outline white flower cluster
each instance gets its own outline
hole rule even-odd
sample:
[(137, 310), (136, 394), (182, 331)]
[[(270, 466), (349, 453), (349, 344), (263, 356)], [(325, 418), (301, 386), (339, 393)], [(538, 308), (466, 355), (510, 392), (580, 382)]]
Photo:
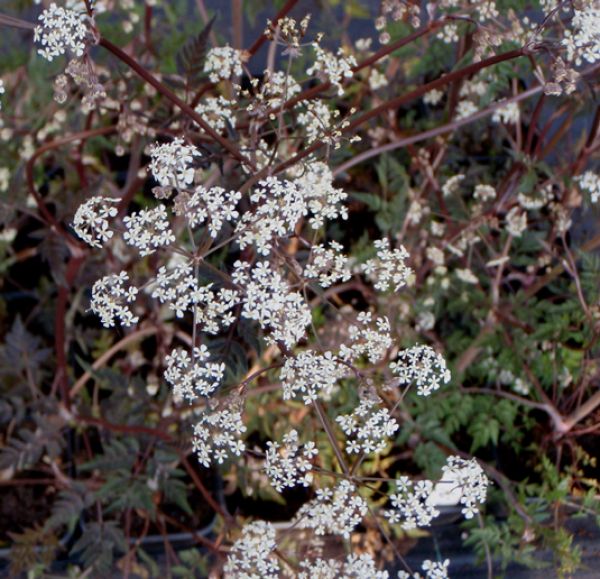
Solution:
[(309, 404), (321, 397), (328, 397), (339, 380), (347, 374), (345, 366), (336, 361), (331, 351), (320, 354), (310, 351), (303, 351), (292, 357), (287, 358), (280, 372), (280, 378), (282, 382), (284, 400), (292, 399), (301, 393), (305, 404)]
[(417, 387), (417, 394), (423, 396), (427, 396), (444, 384), (448, 383), (451, 378), (450, 372), (442, 355), (436, 352), (430, 346), (424, 345), (415, 345), (413, 347), (400, 351), (397, 358), (397, 361), (390, 364), (390, 368), (395, 375), (399, 378), (400, 385), (410, 384), (415, 383)]
[(313, 45), (316, 54), (314, 64), (305, 71), (310, 76), (316, 74), (322, 74), (338, 91), (338, 95), (342, 96), (344, 92), (342, 85), (344, 79), (352, 78), (353, 74), (353, 68), (357, 65), (356, 60), (353, 55), (345, 56), (343, 51), (340, 47), (336, 55), (322, 48), (316, 41)]
[(562, 42), (567, 51), (567, 58), (579, 66), (584, 60), (591, 64), (600, 61), (600, 4), (594, 0), (590, 2), (583, 2), (575, 7), (573, 18), (571, 23), (573, 31), (565, 30), (565, 36)]
[(300, 571), (297, 575), (297, 579), (389, 579), (389, 574), (386, 570), (378, 571), (372, 556), (367, 553), (363, 553), (358, 555), (352, 553), (346, 556), (345, 562), (334, 559), (318, 559), (311, 561), (304, 561), (300, 562), (300, 567), (308, 571)]
[(447, 458), (447, 464), (442, 468), (443, 474), (442, 481), (446, 481), (446, 484), (450, 485), (452, 491), (455, 489), (460, 492), (460, 502), (463, 506), (462, 512), (466, 519), (471, 519), (474, 515), (478, 513), (478, 505), (485, 503), (487, 495), (487, 489), (489, 481), (482, 468), (475, 459), (466, 460), (456, 456), (451, 456)]
[(299, 219), (307, 214), (307, 207), (300, 190), (294, 182), (273, 177), (269, 177), (260, 182), (250, 198), (255, 205), (255, 210), (244, 214), (238, 224), (236, 231), (239, 235), (238, 242), (242, 250), (249, 245), (255, 245), (259, 254), (266, 256), (271, 252), (274, 238), (292, 234)]
[(520, 120), (520, 111), (519, 106), (517, 102), (508, 103), (501, 106), (495, 110), (492, 116), (492, 122), (496, 123), (513, 124), (518, 124)]
[(236, 290), (221, 288), (216, 292), (212, 290), (212, 283), (201, 287), (193, 274), (193, 269), (190, 262), (176, 265), (170, 272), (163, 265), (159, 270), (155, 282), (156, 286), (153, 290), (151, 296), (163, 303), (168, 303), (170, 309), (174, 311), (178, 318), (184, 317), (185, 312), (191, 311), (194, 315), (194, 322), (199, 325), (202, 330), (210, 334), (216, 334), (223, 328), (229, 327), (235, 318), (231, 312), (232, 308), (239, 303), (239, 295)]
[(242, 315), (248, 319), (257, 321), (262, 329), (271, 333), (267, 340), (272, 343), (282, 342), (288, 348), (294, 347), (305, 335), (305, 330), (311, 321), (311, 310), (301, 294), (290, 291), (288, 284), (279, 272), (273, 270), (267, 262), (263, 261), (256, 264), (248, 276), (247, 267), (241, 262), (235, 262), (234, 282), (245, 288), (245, 293)]
[(114, 218), (117, 214), (117, 209), (114, 205), (119, 200), (102, 196), (94, 196), (84, 203), (80, 205), (74, 217), (73, 226), (78, 236), (91, 246), (101, 248), (103, 244), (112, 238), (114, 233), (109, 227), (109, 218)]
[(128, 275), (124, 270), (117, 274), (112, 274), (104, 277), (96, 281), (93, 286), (92, 291), (91, 309), (96, 315), (100, 316), (102, 324), (106, 327), (111, 327), (115, 326), (117, 317), (121, 321), (122, 325), (129, 326), (138, 322), (138, 317), (134, 316), (128, 304), (130, 304), (135, 301), (139, 289), (134, 286), (125, 287), (125, 283), (129, 280)]
[(146, 256), (152, 254), (157, 249), (169, 245), (175, 241), (175, 237), (170, 228), (165, 205), (162, 204), (152, 209), (135, 212), (123, 220), (126, 230), (122, 238), (129, 244), (137, 248), (142, 256)]
[(310, 260), (304, 269), (304, 276), (308, 279), (316, 279), (321, 287), (327, 288), (336, 283), (348, 281), (351, 277), (351, 273), (348, 258), (342, 253), (343, 247), (335, 241), (331, 241), (328, 248), (322, 244), (313, 246), (311, 250)]
[(377, 402), (372, 399), (363, 399), (351, 414), (338, 416), (336, 420), (347, 437), (346, 450), (349, 454), (363, 454), (381, 453), (389, 442), (389, 438), (395, 434), (399, 427), (395, 419), (391, 417), (387, 408), (379, 408)]
[(185, 210), (185, 216), (190, 226), (195, 227), (202, 224), (207, 220), (209, 221), (208, 228), (210, 235), (213, 239), (217, 237), (225, 222), (232, 222), (239, 218), (239, 212), (235, 209), (242, 196), (240, 192), (234, 191), (227, 191), (221, 187), (212, 187), (208, 189), (200, 185), (189, 198), (184, 202)]
[(410, 255), (402, 245), (400, 248), (390, 249), (390, 241), (386, 238), (374, 241), (374, 245), (377, 250), (377, 256), (367, 261), (363, 266), (363, 270), (367, 277), (374, 282), (374, 287), (380, 291), (387, 291), (390, 287), (394, 287), (394, 291), (399, 291), (400, 288), (406, 285), (407, 279), (413, 271), (407, 266), (405, 262)]
[(316, 489), (316, 498), (304, 504), (296, 514), (295, 522), (299, 528), (307, 528), (314, 529), (317, 535), (332, 534), (338, 534), (348, 539), (351, 533), (367, 513), (367, 502), (359, 495), (355, 486), (349, 480), (342, 480), (333, 489), (329, 488)]
[(210, 356), (205, 344), (194, 349), (193, 359), (186, 350), (179, 348), (172, 351), (166, 358), (167, 369), (164, 374), (165, 380), (173, 387), (174, 397), (178, 402), (184, 399), (192, 402), (199, 396), (208, 396), (215, 391), (222, 381), (225, 370), (225, 363), (208, 363)]
[(408, 530), (428, 526), (434, 518), (438, 516), (439, 512), (433, 503), (430, 499), (434, 487), (432, 482), (428, 480), (413, 482), (407, 476), (403, 476), (395, 481), (396, 488), (396, 492), (389, 497), (394, 508), (383, 511), (383, 515), (388, 519), (391, 524), (396, 524), (401, 523), (402, 528)]
[(60, 55), (67, 54), (78, 57), (82, 56), (85, 50), (85, 42), (87, 31), (83, 15), (73, 10), (67, 10), (53, 3), (41, 13), (38, 19), (41, 23), (34, 28), (34, 42), (42, 46), (38, 49), (38, 54), (49, 61)]
[(299, 484), (309, 487), (313, 479), (311, 471), (312, 467), (312, 459), (319, 454), (314, 442), (310, 441), (301, 446), (299, 442), (299, 436), (297, 430), (292, 430), (283, 436), (283, 446), (276, 442), (270, 441), (267, 444), (265, 471), (272, 485), (278, 492), (282, 492), (285, 487), (293, 487)]
[(592, 171), (587, 171), (584, 173), (576, 177), (575, 180), (578, 183), (579, 187), (590, 195), (592, 203), (596, 203), (600, 197), (600, 175)]
[(267, 113), (274, 115), (274, 111), (278, 109), (289, 99), (302, 91), (301, 86), (291, 75), (287, 75), (282, 71), (273, 71), (265, 70), (262, 82), (257, 78), (251, 80), (253, 91), (252, 96), (254, 101), (249, 104), (247, 110), (252, 113), (258, 112)]
[(349, 327), (348, 332), (349, 334), (347, 342), (352, 345), (341, 344), (339, 354), (344, 361), (352, 362), (363, 356), (367, 357), (370, 363), (374, 364), (383, 359), (393, 342), (390, 334), (391, 330), (388, 317), (377, 317), (375, 320), (375, 327), (372, 327), (373, 317), (371, 312), (360, 312), (357, 317), (356, 324)]
[(242, 66), (242, 58), (241, 51), (227, 45), (222, 47), (215, 47), (209, 50), (204, 63), (204, 72), (208, 74), (211, 82), (216, 83), (223, 79), (224, 81), (241, 75), (243, 71)]
[(527, 228), (527, 215), (519, 206), (515, 206), (508, 211), (505, 218), (507, 232), (514, 237), (520, 237)]
[(272, 524), (264, 521), (255, 521), (244, 526), (241, 536), (232, 546), (224, 569), (224, 579), (279, 579), (279, 563), (273, 553), (277, 546), (276, 541), (276, 531)]
[(429, 560), (425, 560), (422, 564), (421, 569), (425, 572), (424, 576), (419, 573), (409, 573), (405, 571), (398, 571), (398, 579), (448, 579), (448, 569), (450, 562), (449, 558), (441, 562), (436, 562)]
[(196, 112), (200, 114), (209, 126), (218, 132), (223, 132), (230, 126), (235, 129), (236, 123), (236, 119), (232, 109), (234, 102), (221, 96), (216, 97), (207, 97), (195, 107)]
[(245, 445), (240, 437), (246, 430), (241, 415), (241, 410), (238, 404), (234, 403), (221, 410), (209, 411), (204, 414), (194, 428), (193, 449), (196, 453), (199, 461), (203, 466), (208, 467), (213, 459), (220, 465), (231, 455), (240, 456), (245, 450)]
[(168, 143), (158, 144), (153, 144), (149, 149), (151, 160), (149, 168), (155, 180), (163, 187), (168, 187), (181, 188), (193, 183), (194, 179), (194, 170), (193, 166), (194, 157), (198, 157), (201, 155), (198, 149), (194, 146), (184, 144), (183, 138), (177, 138)]
[(303, 127), (308, 144), (311, 144), (320, 139), (325, 138), (332, 126), (334, 119), (338, 117), (340, 113), (337, 109), (333, 111), (321, 100), (313, 100), (303, 104), (304, 110), (298, 114), (297, 120), (299, 125)]
[(297, 178), (295, 182), (307, 207), (310, 214), (309, 223), (313, 229), (318, 229), (324, 225), (325, 220), (347, 219), (348, 215), (347, 209), (342, 204), (347, 198), (347, 193), (340, 189), (333, 186), (333, 174), (328, 166), (321, 162), (311, 162), (301, 176)]

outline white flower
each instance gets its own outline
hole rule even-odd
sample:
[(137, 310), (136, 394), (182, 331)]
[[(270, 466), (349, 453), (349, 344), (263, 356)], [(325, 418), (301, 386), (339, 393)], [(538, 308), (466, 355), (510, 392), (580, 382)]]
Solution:
[(385, 570), (379, 571), (372, 556), (367, 553), (363, 553), (359, 555), (351, 553), (346, 556), (346, 561), (341, 561), (334, 559), (324, 559), (318, 558), (314, 560), (304, 561), (300, 561), (300, 566), (304, 571), (300, 571), (297, 575), (297, 579), (389, 579), (389, 573)]
[(369, 454), (373, 453), (377, 454), (382, 452), (388, 444), (390, 437), (394, 435), (399, 427), (395, 419), (390, 416), (387, 408), (378, 408), (376, 401), (371, 399), (363, 399), (351, 414), (338, 416), (336, 420), (347, 437), (346, 450), (349, 454), (356, 454), (360, 453)]
[(355, 486), (347, 480), (341, 480), (334, 489), (322, 488), (317, 490), (317, 497), (302, 506), (295, 516), (295, 521), (298, 527), (314, 529), (317, 535), (332, 534), (338, 534), (348, 539), (351, 533), (367, 513), (367, 502), (358, 494)]
[(65, 54), (80, 57), (84, 54), (87, 31), (83, 15), (72, 10), (66, 10), (53, 3), (41, 13), (38, 19), (41, 23), (34, 28), (34, 42), (42, 46), (38, 49), (38, 54), (51, 62), (55, 57)]
[(101, 196), (96, 196), (91, 198), (79, 207), (74, 217), (73, 227), (80, 238), (93, 247), (101, 248), (104, 243), (112, 238), (114, 232), (109, 229), (109, 223), (108, 219), (116, 216), (118, 212), (114, 206), (119, 200)]
[(196, 106), (196, 112), (199, 113), (209, 126), (218, 132), (223, 132), (230, 126), (235, 129), (236, 123), (236, 119), (233, 113), (232, 109), (234, 102), (221, 96), (216, 97), (208, 97)]
[(194, 177), (194, 169), (192, 165), (195, 157), (199, 157), (201, 155), (197, 148), (191, 145), (186, 145), (182, 138), (177, 138), (170, 142), (161, 144), (157, 143), (150, 146), (149, 151), (151, 159), (149, 168), (155, 180), (163, 187), (168, 187), (181, 188), (193, 183)]
[(458, 191), (460, 184), (465, 178), (465, 174), (457, 174), (457, 175), (450, 177), (445, 183), (442, 188), (442, 192), (445, 198), (452, 194)]
[[(305, 335), (305, 328), (311, 323), (311, 310), (300, 293), (290, 291), (289, 286), (279, 272), (272, 270), (268, 262), (260, 262), (255, 265), (245, 283), (242, 315), (248, 319), (257, 321), (263, 330), (270, 332), (267, 340), (271, 343), (282, 343), (289, 348), (294, 347)], [(238, 279), (242, 280), (240, 269), (245, 270), (244, 266), (238, 265)]]
[(458, 278), (465, 283), (471, 284), (475, 285), (479, 283), (478, 279), (473, 273), (470, 269), (466, 268), (464, 269), (456, 269), (455, 272)]
[(566, 47), (567, 53), (567, 57), (570, 61), (574, 61), (576, 65), (580, 65), (584, 60), (591, 64), (600, 60), (600, 6), (596, 0), (591, 2), (583, 3), (574, 6), (574, 13), (571, 25), (573, 30), (566, 30), (562, 44)]
[(596, 203), (600, 197), (600, 175), (591, 171), (587, 171), (584, 173), (576, 177), (575, 180), (578, 184), (581, 189), (588, 193), (591, 197), (591, 202)]
[(297, 430), (292, 430), (283, 436), (283, 445), (270, 441), (267, 444), (265, 471), (272, 485), (278, 492), (282, 492), (285, 487), (293, 487), (300, 484), (306, 487), (312, 483), (312, 464), (311, 459), (319, 453), (313, 442), (309, 442), (301, 447), (299, 443), (299, 438)]
[[(484, 472), (475, 459), (466, 460), (456, 456), (451, 456), (447, 458), (446, 466), (442, 467), (443, 475), (439, 485), (445, 485), (449, 488), (444, 491), (445, 493), (455, 491), (460, 494), (459, 500), (463, 507), (462, 512), (467, 520), (471, 518), (478, 512), (478, 504), (482, 504), (486, 501), (487, 489), (489, 481)], [(433, 497), (439, 496), (441, 490), (437, 490)]]
[(351, 278), (351, 274), (348, 263), (348, 258), (341, 253), (343, 247), (335, 241), (331, 241), (328, 248), (323, 245), (318, 245), (311, 248), (310, 260), (304, 269), (304, 274), (307, 279), (316, 279), (321, 287), (326, 288), (340, 281), (346, 282)]
[(375, 241), (374, 245), (377, 250), (377, 257), (369, 260), (363, 265), (363, 270), (367, 277), (375, 282), (374, 287), (381, 291), (386, 291), (392, 287), (397, 291), (406, 284), (407, 279), (412, 271), (405, 263), (409, 255), (404, 247), (390, 249), (390, 243), (386, 238)]
[(221, 465), (230, 455), (241, 456), (245, 449), (245, 445), (240, 437), (246, 430), (241, 417), (241, 409), (239, 401), (230, 401), (225, 408), (227, 401), (223, 401), (223, 410), (208, 411), (204, 414), (194, 428), (193, 449), (197, 454), (199, 462), (206, 467), (210, 466), (212, 458)]
[(423, 97), (423, 102), (428, 105), (434, 106), (440, 103), (444, 95), (443, 91), (436, 89), (432, 89), (426, 93)]
[(345, 56), (342, 48), (338, 49), (337, 56), (323, 49), (315, 42), (313, 46), (316, 53), (314, 64), (306, 71), (309, 76), (316, 74), (322, 74), (331, 84), (337, 88), (339, 96), (342, 96), (344, 92), (342, 85), (343, 80), (353, 76), (352, 68), (358, 65), (353, 55)]
[(209, 78), (211, 82), (216, 83), (223, 79), (224, 81), (241, 75), (243, 71), (242, 66), (242, 62), (241, 51), (227, 45), (222, 47), (217, 47), (210, 49), (206, 57), (204, 65), (204, 72), (209, 74)]
[(381, 73), (378, 69), (373, 68), (370, 72), (368, 79), (369, 87), (374, 91), (375, 91), (388, 85), (388, 80), (385, 74)]
[(489, 201), (495, 199), (497, 195), (495, 188), (489, 185), (483, 184), (479, 184), (475, 187), (474, 194), (474, 198), (479, 200), (483, 202)]
[(201, 330), (211, 334), (217, 334), (221, 329), (229, 327), (234, 320), (231, 309), (239, 303), (239, 294), (235, 289), (223, 288), (213, 292), (212, 284), (201, 286), (193, 274), (193, 269), (191, 263), (187, 262), (175, 266), (169, 271), (164, 265), (159, 269), (151, 296), (163, 303), (167, 303), (178, 318), (182, 318), (186, 312), (192, 312), (194, 316), (194, 322), (199, 325)]
[(407, 477), (403, 476), (396, 480), (396, 493), (389, 496), (394, 509), (388, 509), (383, 511), (383, 515), (388, 519), (391, 524), (396, 524), (401, 523), (402, 528), (408, 530), (428, 526), (434, 518), (438, 516), (439, 512), (430, 500), (430, 496), (433, 490), (433, 482), (425, 480), (414, 482)]
[(522, 211), (520, 207), (514, 206), (507, 214), (505, 219), (506, 221), (506, 228), (509, 234), (515, 237), (520, 237), (527, 228), (527, 214)]
[(211, 363), (207, 362), (210, 356), (206, 346), (202, 346), (194, 349), (194, 355), (193, 360), (185, 349), (174, 349), (166, 358), (167, 368), (164, 375), (166, 381), (173, 387), (174, 397), (177, 402), (185, 399), (192, 402), (199, 396), (208, 396), (220, 385), (225, 371), (225, 363)]
[(271, 523), (263, 521), (256, 521), (244, 526), (241, 535), (231, 548), (224, 569), (224, 579), (279, 579), (279, 563), (273, 552), (277, 547), (275, 529)]
[(333, 175), (330, 169), (324, 162), (311, 162), (305, 168), (305, 172), (299, 177), (294, 182), (310, 214), (309, 223), (313, 229), (318, 229), (323, 226), (326, 220), (333, 220), (338, 218), (347, 219), (348, 215), (347, 209), (342, 204), (347, 198), (347, 194), (342, 190), (333, 186)]
[(417, 345), (399, 352), (396, 362), (390, 363), (390, 368), (394, 374), (399, 377), (400, 385), (410, 384), (415, 383), (417, 387), (417, 394), (423, 396), (427, 396), (444, 384), (449, 382), (451, 377), (450, 372), (443, 357), (434, 351), (431, 347), (424, 345)]
[(153, 209), (134, 212), (123, 220), (126, 230), (122, 238), (130, 245), (137, 248), (142, 256), (146, 256), (152, 254), (157, 248), (169, 245), (175, 241), (175, 237), (170, 228), (165, 206), (161, 204)]
[(511, 102), (513, 103), (508, 103), (500, 107), (495, 110), (492, 116), (492, 122), (496, 123), (513, 124), (517, 124), (520, 119), (520, 110), (517, 102)]
[(378, 317), (375, 321), (375, 328), (372, 324), (372, 314), (369, 312), (360, 312), (357, 318), (356, 324), (349, 327), (348, 332), (349, 333), (347, 343), (351, 345), (341, 344), (339, 354), (344, 361), (352, 362), (363, 356), (367, 356), (370, 363), (375, 364), (384, 358), (388, 350), (393, 344), (390, 333), (390, 325), (388, 317)]
[(133, 286), (125, 287), (125, 283), (130, 279), (124, 270), (119, 273), (106, 276), (95, 282), (92, 289), (92, 293), (91, 308), (94, 313), (100, 316), (102, 323), (105, 327), (113, 327), (116, 323), (117, 317), (124, 326), (129, 326), (138, 322), (138, 317), (134, 316), (128, 304), (134, 302), (138, 292), (137, 288)]
[(184, 201), (184, 215), (191, 227), (196, 227), (208, 220), (209, 224), (208, 227), (210, 235), (213, 239), (217, 237), (225, 222), (233, 222), (239, 218), (239, 212), (235, 209), (242, 196), (240, 192), (234, 191), (227, 191), (220, 187), (211, 187), (209, 190), (202, 186), (197, 187), (192, 195)]
[[(4, 94), (5, 92), (5, 88), (3, 79), (0, 79), (0, 94)], [(0, 112), (2, 109), (2, 104), (0, 100)]]
[(255, 209), (244, 214), (238, 224), (236, 230), (240, 247), (242, 249), (249, 245), (255, 245), (259, 254), (266, 256), (270, 254), (275, 238), (292, 234), (299, 219), (307, 213), (308, 209), (302, 193), (294, 182), (270, 177), (260, 182), (250, 198), (255, 205)]
[(326, 397), (330, 395), (337, 382), (347, 374), (347, 368), (335, 360), (331, 352), (326, 352), (322, 355), (311, 351), (303, 351), (293, 357), (288, 357), (281, 370), (280, 377), (282, 383), (284, 400), (293, 399), (301, 393), (305, 404), (309, 404), (321, 397)]
[(470, 100), (460, 100), (456, 107), (455, 115), (457, 120), (463, 119), (471, 116), (478, 112), (478, 108), (476, 104)]

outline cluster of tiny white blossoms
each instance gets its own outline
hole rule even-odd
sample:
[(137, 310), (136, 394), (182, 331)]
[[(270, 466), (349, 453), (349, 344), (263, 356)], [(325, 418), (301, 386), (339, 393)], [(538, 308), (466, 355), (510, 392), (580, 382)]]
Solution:
[(55, 57), (66, 54), (78, 57), (82, 56), (85, 50), (85, 41), (87, 34), (87, 28), (82, 14), (72, 10), (67, 10), (53, 3), (42, 12), (38, 19), (40, 23), (34, 28), (34, 42), (40, 45), (37, 53), (51, 62)]
[(368, 511), (367, 502), (358, 494), (355, 486), (349, 480), (341, 480), (333, 489), (325, 488), (317, 489), (316, 498), (306, 503), (300, 508), (295, 517), (295, 522), (299, 528), (307, 528), (314, 529), (317, 535), (332, 534), (338, 534), (347, 539), (355, 528), (362, 520)]
[(581, 189), (589, 194), (592, 203), (596, 203), (600, 197), (600, 175), (590, 170), (575, 178), (576, 181)]
[(151, 296), (169, 307), (175, 313), (177, 318), (182, 318), (186, 312), (192, 312), (194, 316), (194, 323), (207, 333), (216, 334), (222, 329), (229, 327), (236, 320), (231, 311), (233, 307), (239, 303), (239, 294), (236, 290), (228, 288), (221, 288), (217, 291), (212, 290), (212, 284), (201, 286), (194, 275), (192, 266), (190, 262), (178, 264), (170, 271), (164, 266), (160, 268), (154, 281)]
[(447, 559), (441, 562), (436, 562), (429, 560), (425, 560), (422, 564), (421, 569), (425, 572), (425, 576), (417, 572), (411, 573), (404, 571), (399, 571), (397, 575), (398, 579), (448, 579), (448, 568), (451, 560)]
[(326, 220), (347, 219), (348, 215), (347, 209), (342, 203), (346, 200), (348, 195), (343, 190), (333, 186), (334, 177), (332, 171), (325, 163), (315, 161), (310, 163), (295, 181), (310, 214), (309, 223), (314, 230), (322, 227)]
[(155, 252), (157, 248), (168, 246), (176, 240), (175, 236), (170, 228), (166, 207), (161, 204), (152, 209), (144, 209), (134, 213), (124, 218), (123, 222), (127, 230), (123, 233), (123, 239), (130, 245), (137, 248), (142, 256), (146, 256)]
[(245, 292), (243, 303), (242, 315), (248, 319), (257, 321), (262, 329), (269, 332), (267, 340), (272, 343), (282, 343), (288, 348), (292, 348), (305, 336), (306, 328), (311, 323), (311, 311), (303, 296), (297, 292), (290, 291), (289, 284), (279, 272), (272, 269), (268, 262), (264, 261), (256, 264), (248, 274), (246, 264), (236, 261), (233, 279), (239, 285), (244, 288)]
[(401, 385), (407, 385), (417, 384), (417, 395), (427, 396), (444, 384), (448, 383), (451, 378), (450, 372), (442, 355), (436, 352), (428, 345), (416, 345), (410, 348), (400, 351), (395, 362), (390, 363), (390, 369), (398, 378)]
[(279, 563), (273, 553), (277, 547), (276, 540), (276, 531), (272, 524), (264, 521), (255, 521), (244, 526), (240, 537), (232, 546), (224, 570), (225, 579), (279, 579)]
[(200, 114), (207, 124), (217, 132), (224, 132), (228, 127), (235, 128), (236, 122), (236, 118), (232, 111), (233, 101), (227, 99), (222, 96), (217, 97), (208, 97), (196, 106), (196, 112)]
[(448, 457), (446, 465), (442, 467), (443, 475), (442, 480), (446, 484), (450, 486), (450, 492), (455, 491), (460, 494), (460, 502), (463, 506), (462, 512), (466, 519), (470, 519), (479, 511), (478, 505), (483, 504), (486, 500), (489, 481), (483, 470), (479, 464), (475, 459), (466, 460), (456, 456)]
[(128, 274), (124, 270), (117, 274), (112, 274), (104, 277), (96, 281), (93, 286), (92, 291), (91, 310), (100, 317), (102, 324), (106, 327), (114, 327), (118, 318), (123, 326), (129, 326), (138, 323), (138, 317), (134, 316), (128, 304), (134, 302), (138, 293), (138, 289), (134, 286), (127, 286), (125, 285), (129, 280)]
[(507, 232), (514, 237), (520, 237), (527, 228), (527, 213), (523, 211), (519, 206), (515, 206), (508, 211), (505, 218)]
[(379, 571), (371, 555), (364, 553), (357, 555), (352, 553), (347, 555), (345, 560), (341, 561), (334, 559), (324, 559), (318, 558), (311, 561), (302, 561), (299, 566), (303, 569), (307, 569), (307, 571), (301, 571), (296, 575), (297, 579), (389, 579), (389, 574), (386, 570)]
[(213, 411), (208, 410), (194, 427), (193, 448), (197, 455), (199, 461), (203, 466), (208, 467), (213, 459), (220, 465), (231, 455), (240, 456), (245, 450), (245, 445), (240, 437), (246, 430), (241, 415), (239, 404), (233, 403), (229, 407)]
[(402, 245), (398, 248), (390, 249), (390, 241), (386, 238), (374, 241), (374, 246), (377, 251), (376, 257), (369, 260), (363, 265), (363, 270), (367, 277), (374, 282), (374, 287), (380, 291), (386, 291), (393, 287), (395, 291), (399, 291), (399, 289), (406, 285), (408, 277), (411, 275), (412, 271), (405, 262), (410, 255)]
[(109, 227), (109, 218), (114, 218), (118, 213), (117, 209), (114, 205), (118, 200), (102, 196), (94, 196), (79, 206), (74, 217), (73, 226), (78, 236), (92, 247), (101, 248), (105, 242), (109, 241), (113, 237), (114, 233)]
[(317, 280), (321, 287), (327, 288), (336, 283), (348, 281), (352, 275), (350, 270), (348, 257), (342, 254), (343, 247), (335, 241), (331, 241), (328, 248), (322, 244), (316, 245), (311, 248), (310, 260), (305, 267), (303, 273), (306, 278)]
[(292, 234), (298, 221), (307, 213), (307, 207), (302, 194), (296, 183), (288, 180), (281, 180), (274, 177), (270, 177), (259, 182), (258, 186), (253, 192), (250, 198), (256, 207), (254, 211), (245, 213), (239, 222), (236, 231), (239, 235), (238, 240), (241, 249), (254, 244), (259, 254), (266, 256), (271, 252), (274, 240), (278, 237), (282, 237)]
[(593, 0), (590, 2), (584, 2), (574, 5), (574, 12), (571, 24), (573, 31), (567, 29), (564, 33), (566, 35), (562, 41), (567, 51), (567, 57), (570, 61), (574, 61), (576, 65), (580, 65), (584, 60), (591, 64), (600, 60), (600, 6), (597, 1)]
[(311, 472), (312, 466), (311, 460), (319, 454), (314, 442), (310, 441), (301, 446), (299, 442), (299, 435), (295, 429), (289, 432), (282, 437), (283, 446), (273, 440), (267, 443), (266, 459), (264, 469), (272, 485), (278, 492), (282, 492), (285, 487), (293, 487), (299, 484), (307, 487), (312, 483), (313, 477)]
[(352, 78), (353, 74), (353, 68), (357, 65), (356, 60), (353, 55), (344, 55), (344, 51), (340, 48), (336, 55), (324, 49), (316, 41), (313, 45), (316, 54), (314, 64), (306, 70), (308, 75), (320, 74), (338, 90), (338, 95), (342, 96), (344, 93), (342, 83), (345, 79)]
[(177, 188), (192, 184), (194, 180), (194, 169), (192, 165), (195, 157), (199, 157), (200, 153), (196, 147), (185, 144), (182, 138), (175, 138), (171, 142), (159, 144), (154, 144), (149, 147), (149, 152), (151, 159), (149, 166), (149, 170), (156, 181), (163, 187), (172, 187)]
[(287, 357), (280, 373), (280, 377), (282, 384), (284, 400), (292, 399), (301, 394), (305, 404), (309, 404), (320, 398), (328, 398), (338, 381), (346, 375), (348, 370), (345, 366), (335, 359), (331, 352), (325, 352), (321, 354), (311, 351), (302, 351), (292, 357)]
[(222, 381), (225, 370), (225, 363), (208, 362), (210, 355), (206, 346), (194, 347), (193, 359), (185, 349), (174, 349), (166, 358), (166, 364), (167, 368), (164, 374), (165, 379), (173, 388), (174, 397), (177, 401), (186, 400), (192, 402), (199, 396), (208, 396), (215, 391)]
[(368, 398), (362, 400), (351, 414), (338, 416), (336, 420), (347, 437), (346, 450), (349, 454), (357, 454), (361, 453), (368, 454), (377, 454), (382, 452), (388, 444), (390, 437), (394, 435), (399, 426), (395, 419), (390, 416), (388, 409), (379, 407), (376, 400)]
[(408, 530), (428, 526), (434, 518), (438, 517), (439, 513), (430, 499), (434, 488), (433, 482), (428, 480), (423, 480), (415, 482), (411, 481), (408, 477), (403, 476), (395, 480), (396, 492), (390, 495), (390, 499), (393, 509), (387, 509), (383, 511), (383, 515), (388, 519), (391, 524), (396, 524), (400, 523), (403, 529)]
[(363, 356), (367, 357), (370, 363), (374, 364), (383, 359), (393, 343), (389, 319), (386, 317), (377, 317), (375, 320), (375, 327), (373, 327), (373, 316), (371, 312), (360, 312), (357, 317), (356, 324), (351, 325), (348, 329), (348, 339), (347, 343), (341, 344), (339, 352), (340, 358), (347, 362), (353, 362), (359, 359)]
[(213, 239), (217, 237), (223, 226), (227, 222), (233, 222), (239, 218), (239, 212), (235, 209), (242, 196), (240, 192), (234, 191), (227, 191), (221, 187), (216, 187), (206, 188), (202, 186), (198, 186), (190, 197), (184, 200), (182, 204), (184, 213), (189, 225), (193, 228), (203, 224), (208, 220), (208, 226), (209, 234)]
[(228, 46), (217, 47), (211, 48), (207, 54), (204, 65), (204, 72), (208, 74), (211, 82), (217, 83), (221, 80), (228, 80), (234, 77), (241, 76), (243, 71), (242, 66), (242, 55), (241, 51)]

